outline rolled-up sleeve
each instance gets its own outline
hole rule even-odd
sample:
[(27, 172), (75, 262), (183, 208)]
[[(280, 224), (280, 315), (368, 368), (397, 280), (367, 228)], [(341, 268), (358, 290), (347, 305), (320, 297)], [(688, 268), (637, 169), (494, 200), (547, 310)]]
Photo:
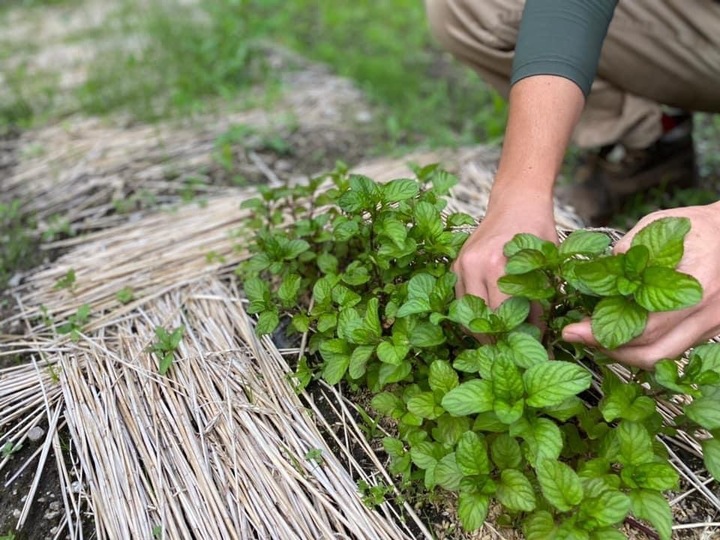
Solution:
[(618, 0), (527, 0), (522, 17), (513, 66), (511, 84), (532, 75), (558, 75), (574, 81), (587, 97), (597, 71), (601, 48)]

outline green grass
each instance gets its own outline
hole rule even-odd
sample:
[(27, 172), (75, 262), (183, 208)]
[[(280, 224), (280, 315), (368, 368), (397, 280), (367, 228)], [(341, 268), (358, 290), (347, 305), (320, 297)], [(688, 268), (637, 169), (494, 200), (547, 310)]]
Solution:
[(382, 138), (389, 146), (422, 144), (443, 145), (473, 142), (499, 137), (504, 129), (505, 102), (485, 87), (474, 73), (449, 61), (433, 43), (428, 31), (423, 5), (415, 0), (394, 0), (383, 3), (357, 2), (342, 0), (330, 3), (306, 0), (209, 0), (194, 7), (181, 7), (172, 2), (157, 2), (148, 10), (126, 9), (119, 15), (121, 32), (127, 35), (140, 34), (149, 39), (140, 52), (131, 53), (115, 50), (106, 52), (91, 66), (89, 80), (80, 90), (80, 106), (87, 113), (104, 114), (122, 110), (131, 112), (138, 120), (151, 120), (175, 114), (184, 115), (207, 109), (215, 98), (235, 99), (256, 82), (272, 80), (274, 75), (264, 62), (264, 55), (257, 44), (262, 40), (281, 43), (308, 57), (328, 64), (338, 73), (354, 80), (383, 112)]
[(17, 270), (30, 268), (38, 262), (37, 242), (33, 235), (35, 228), (34, 221), (22, 212), (19, 201), (14, 201), (7, 204), (0, 203), (0, 292), (6, 287), (11, 277)]

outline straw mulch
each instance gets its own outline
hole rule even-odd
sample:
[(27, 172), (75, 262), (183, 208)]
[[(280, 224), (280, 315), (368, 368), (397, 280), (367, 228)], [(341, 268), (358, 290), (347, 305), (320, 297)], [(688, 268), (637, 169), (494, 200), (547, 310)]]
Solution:
[[(246, 215), (238, 205), (252, 193), (245, 192), (168, 212), (163, 212), (58, 245), (70, 251), (49, 267), (34, 273), (14, 294), (26, 335), (0, 337), (0, 356), (26, 352), (32, 362), (0, 371), (0, 445), (23, 442), (34, 425), (48, 425), (45, 442), (26, 465), (40, 472), (48, 466), (57, 466), (63, 486), (65, 521), (57, 537), (84, 538), (82, 516), (89, 508), (98, 538), (148, 538), (160, 524), (167, 538), (261, 538), (284, 539), (333, 538), (383, 539), (426, 538), (432, 537), (410, 506), (394, 507), (386, 503), (373, 512), (364, 505), (355, 482), (392, 485), (392, 480), (352, 419), (352, 407), (337, 390), (328, 389), (342, 422), (331, 426), (309, 396), (295, 393), (288, 363), (299, 351), (280, 351), (269, 339), (257, 340), (230, 270), (245, 256), (233, 235)], [(492, 153), (477, 149), (453, 156), (464, 167), (451, 207), (479, 215), (485, 207), (491, 176)], [(168, 377), (158, 375), (157, 358), (147, 351), (158, 325), (169, 329), (184, 325), (185, 334)], [(720, 509), (702, 469), (693, 471), (679, 457), (673, 461), (689, 487), (673, 501), (679, 509), (686, 497), (701, 495), (708, 508)], [(54, 328), (87, 303), (93, 315), (76, 343), (55, 333)], [(357, 169), (380, 180), (409, 174), (400, 163), (382, 162)], [(73, 268), (78, 280), (74, 291), (56, 290), (55, 282)], [(697, 452), (695, 441), (688, 437), (668, 442), (671, 452)], [(129, 285), (138, 299), (125, 306), (116, 301), (115, 293)], [(571, 213), (557, 209), (558, 224), (570, 229), (578, 224)], [(61, 450), (60, 431), (66, 426), (72, 443), (70, 453)], [(503, 538), (490, 524), (472, 538)], [(36, 493), (29, 493), (17, 525), (22, 526)], [(427, 163), (443, 156), (418, 154), (411, 160)], [(689, 523), (711, 539), (713, 529), (703, 524)], [(672, 405), (664, 406), (668, 415), (673, 415)], [(0, 471), (10, 465), (0, 461)]]

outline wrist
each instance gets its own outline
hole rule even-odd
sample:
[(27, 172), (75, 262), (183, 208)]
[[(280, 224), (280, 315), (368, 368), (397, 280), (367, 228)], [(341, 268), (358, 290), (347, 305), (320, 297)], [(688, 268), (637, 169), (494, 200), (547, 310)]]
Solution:
[(554, 179), (549, 180), (545, 177), (505, 176), (498, 174), (493, 184), (489, 199), (489, 206), (505, 207), (510, 206), (521, 208), (543, 208), (553, 210), (553, 193)]

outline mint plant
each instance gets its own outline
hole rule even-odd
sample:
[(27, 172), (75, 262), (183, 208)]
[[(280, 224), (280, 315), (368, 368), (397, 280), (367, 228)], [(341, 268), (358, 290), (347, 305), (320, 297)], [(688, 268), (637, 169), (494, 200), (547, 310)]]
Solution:
[[(307, 356), (298, 363), (296, 382), (302, 387), (315, 378), (372, 392), (372, 409), (396, 424), (396, 435), (382, 440), (392, 471), (407, 488), (418, 484), (431, 493), (442, 489), (457, 493), (459, 519), (468, 530), (482, 526), (492, 500), (502, 505), (501, 522), (523, 528), (527, 540), (578, 538), (591, 540), (624, 538), (617, 528), (630, 516), (651, 523), (662, 540), (671, 538), (672, 515), (663, 492), (677, 488), (679, 478), (657, 438), (681, 429), (720, 434), (720, 416), (712, 405), (720, 396), (720, 348), (713, 344), (696, 348), (682, 372), (673, 358), (659, 363), (655, 373), (633, 371), (633, 380), (623, 382), (601, 361), (594, 368), (601, 376), (602, 399), (592, 387), (593, 376), (588, 367), (595, 353), (561, 341), (564, 325), (588, 316), (599, 342), (610, 350), (642, 334), (649, 313), (687, 307), (701, 300), (702, 290), (695, 278), (677, 271), (690, 223), (682, 219), (657, 220), (638, 234), (626, 254), (611, 254), (609, 237), (599, 232), (575, 231), (559, 246), (527, 234), (516, 235), (505, 247), (507, 273), (498, 284), (511, 297), (494, 310), (472, 294), (455, 299), (456, 276), (448, 269), (468, 235), (465, 227), (475, 223), (466, 213), (446, 213), (446, 195), (457, 180), (434, 165), (416, 169), (416, 177), (380, 184), (340, 168), (328, 177), (331, 187), (321, 192), (322, 177), (292, 188), (263, 189), (259, 197), (243, 204), (253, 210), (247, 241), (253, 256), (237, 269), (244, 282), (248, 313), (256, 314), (258, 334), (276, 333), (284, 319), (290, 334), (307, 334)], [(674, 426), (666, 426), (657, 409), (657, 398), (669, 399), (679, 393), (694, 397)], [(720, 445), (714, 437), (703, 441), (707, 471), (720, 478)], [(526, 322), (532, 301), (541, 304), (547, 326), (545, 334)]]

